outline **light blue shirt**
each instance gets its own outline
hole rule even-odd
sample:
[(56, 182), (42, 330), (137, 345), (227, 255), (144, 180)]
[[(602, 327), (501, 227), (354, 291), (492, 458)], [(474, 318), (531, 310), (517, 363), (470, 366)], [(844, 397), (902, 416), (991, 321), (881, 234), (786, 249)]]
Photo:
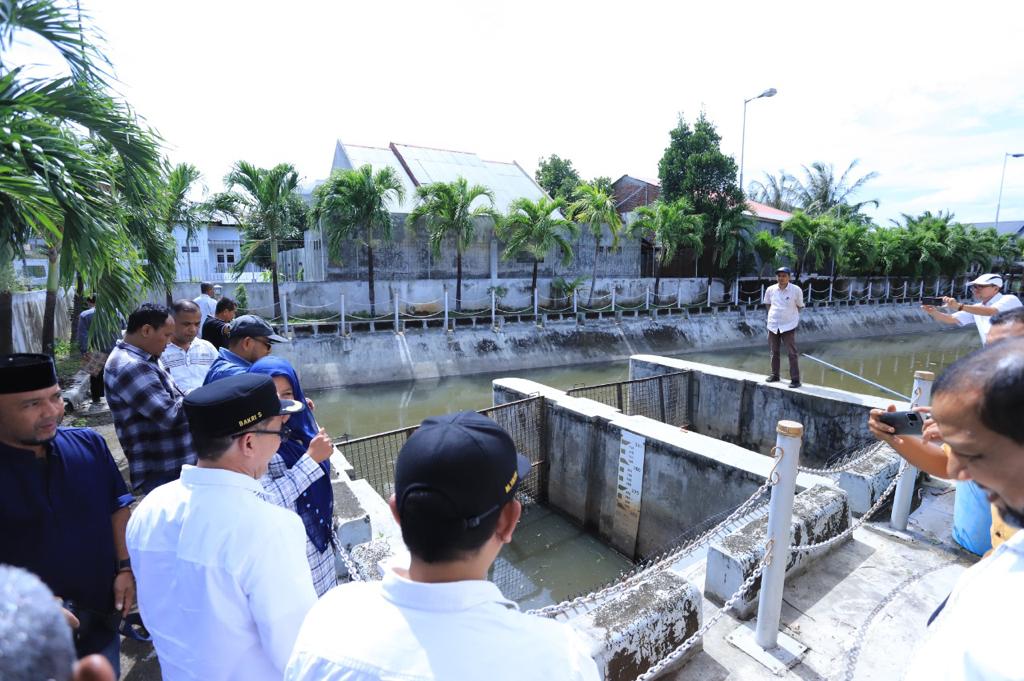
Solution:
[(225, 347), (221, 347), (218, 351), (218, 358), (212, 363), (206, 375), (202, 385), (206, 385), (214, 381), (231, 376), (247, 373), (252, 364), (243, 358), (232, 352)]
[(983, 555), (992, 548), (991, 539), (991, 507), (986, 494), (974, 481), (956, 482), (953, 516), (953, 538), (960, 546), (977, 555)]

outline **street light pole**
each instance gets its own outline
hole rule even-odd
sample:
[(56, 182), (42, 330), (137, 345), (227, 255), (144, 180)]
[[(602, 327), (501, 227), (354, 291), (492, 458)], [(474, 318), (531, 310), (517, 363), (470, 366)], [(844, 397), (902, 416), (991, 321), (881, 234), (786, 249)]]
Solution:
[(1004, 162), (1002, 170), (999, 192), (998, 196), (995, 223), (995, 228), (998, 230), (1000, 207), (1001, 203), (1001, 199), (1005, 177), (1005, 173), (1007, 162), (1010, 157), (1017, 158), (1024, 157), (1024, 153), (1010, 153), (1008, 152), (1004, 154)]
[(744, 100), (742, 129), (741, 140), (741, 159), (739, 175), (739, 183), (741, 191), (746, 192), (743, 184), (745, 149), (745, 135), (746, 107), (749, 102), (756, 99), (775, 96), (778, 91), (774, 88), (769, 88), (758, 95), (752, 98)]

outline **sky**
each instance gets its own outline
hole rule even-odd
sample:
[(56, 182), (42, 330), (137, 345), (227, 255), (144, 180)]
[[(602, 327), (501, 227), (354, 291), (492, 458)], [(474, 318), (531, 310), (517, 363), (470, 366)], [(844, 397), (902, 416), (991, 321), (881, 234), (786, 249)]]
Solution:
[[(239, 158), (264, 166), (293, 162), (307, 186), (328, 175), (336, 140), (380, 147), (392, 142), (474, 152), (487, 160), (518, 161), (530, 174), (549, 153), (570, 159), (583, 177), (632, 175), (652, 178), (680, 114), (691, 123), (703, 109), (717, 127), (723, 151), (739, 161), (744, 101), (773, 86), (779, 94), (747, 103), (745, 183), (783, 169), (798, 176), (814, 161), (830, 162), (840, 174), (853, 159), (860, 162), (852, 174), (878, 173), (855, 198), (881, 201), (870, 213), (883, 225), (903, 214), (944, 210), (967, 222), (994, 221), (1004, 153), (1024, 153), (1024, 2), (920, 2), (913, 0), (849, 3), (803, 2), (579, 2), (566, 0), (321, 2), (80, 0), (102, 34), (124, 97), (163, 137), (170, 160), (198, 165), (209, 191), (221, 190), (223, 176)], [(1024, 157), (1006, 164), (1000, 220), (1024, 219)]]

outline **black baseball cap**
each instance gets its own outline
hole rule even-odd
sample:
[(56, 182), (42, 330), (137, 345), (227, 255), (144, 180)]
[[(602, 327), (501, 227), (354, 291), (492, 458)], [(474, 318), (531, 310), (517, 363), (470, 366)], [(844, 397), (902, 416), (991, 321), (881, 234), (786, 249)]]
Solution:
[(54, 363), (50, 355), (33, 353), (14, 353), (16, 354), (0, 355), (0, 394), (10, 394), (40, 390), (56, 385), (58, 381)]
[(229, 336), (233, 338), (240, 337), (265, 337), (272, 343), (282, 343), (289, 342), (288, 339), (276, 334), (272, 326), (262, 318), (256, 315), (242, 315), (231, 322)]
[(240, 432), (262, 420), (276, 416), (301, 412), (304, 408), (303, 404), (296, 401), (279, 399), (273, 380), (269, 375), (248, 373), (227, 377), (195, 389), (184, 398), (184, 407), (191, 431), (195, 436), (221, 437)]
[(792, 270), (788, 267), (781, 267), (776, 270), (776, 274), (779, 274), (784, 273), (790, 275), (792, 275)]
[(530, 460), (517, 452), (511, 436), (493, 420), (475, 412), (460, 412), (426, 419), (409, 438), (399, 453), (395, 473), (396, 504), (400, 515), (407, 495), (414, 491), (427, 491), (441, 495), (448, 500), (467, 528), (477, 527), (484, 518), (502, 508), (514, 495), (520, 482), (531, 470)]

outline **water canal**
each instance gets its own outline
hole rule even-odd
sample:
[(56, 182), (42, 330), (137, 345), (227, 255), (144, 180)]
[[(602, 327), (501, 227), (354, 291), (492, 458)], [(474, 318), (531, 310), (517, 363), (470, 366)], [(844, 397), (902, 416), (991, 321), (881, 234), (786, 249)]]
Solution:
[[(391, 383), (318, 392), (310, 396), (317, 402), (317, 419), (334, 436), (358, 437), (417, 424), (430, 415), (460, 410), (479, 409), (491, 406), (491, 379), (509, 376), (526, 378), (564, 389), (628, 379), (628, 363), (623, 361), (604, 364), (485, 374), (406, 383)], [(631, 562), (557, 513), (538, 505), (529, 505), (511, 543), (503, 549), (491, 576), (509, 598), (516, 600), (524, 609), (544, 606), (603, 585), (631, 567)], [(981, 345), (974, 327), (956, 330), (939, 330), (935, 333), (811, 343), (800, 346), (802, 351), (908, 395), (916, 369), (937, 372)], [(680, 354), (681, 358), (764, 374), (770, 369), (765, 348), (759, 348)], [(804, 382), (886, 397), (872, 387), (803, 358), (801, 364)], [(783, 376), (787, 376), (784, 357)]]

